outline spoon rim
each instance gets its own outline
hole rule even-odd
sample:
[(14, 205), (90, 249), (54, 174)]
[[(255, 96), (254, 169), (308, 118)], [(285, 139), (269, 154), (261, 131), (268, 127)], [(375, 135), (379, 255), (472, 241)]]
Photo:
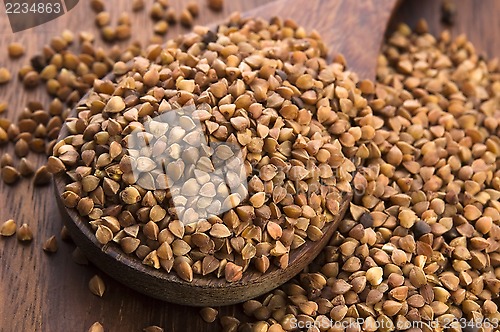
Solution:
[[(260, 273), (251, 266), (251, 271), (261, 275), (248, 278), (248, 269), (243, 274), (243, 278), (236, 282), (228, 282), (222, 277), (217, 279), (212, 274), (205, 276), (193, 274), (193, 281), (189, 282), (182, 279), (174, 273), (159, 269), (154, 268), (146, 265), (137, 257), (123, 252), (118, 246), (118, 244), (113, 242), (105, 245), (100, 244), (87, 221), (73, 209), (64, 206), (61, 197), (65, 185), (67, 184), (61, 174), (54, 175), (53, 183), (58, 202), (61, 206), (66, 211), (69, 218), (65, 218), (65, 223), (70, 219), (73, 223), (85, 237), (89, 241), (104, 254), (108, 256), (118, 263), (126, 265), (132, 268), (139, 273), (147, 274), (169, 283), (174, 283), (195, 288), (199, 287), (220, 288), (226, 289), (246, 287), (255, 283), (259, 283), (268, 279), (273, 279), (275, 274), (285, 274), (289, 269), (293, 267), (293, 263), (312, 247), (314, 247), (330, 237), (337, 228), (342, 218), (338, 217), (327, 223), (323, 228), (324, 234), (320, 241), (314, 241), (307, 239), (303, 246), (290, 250), (289, 264), (286, 268), (282, 269), (272, 264), (265, 273)], [(350, 193), (344, 193), (340, 202), (347, 206), (350, 201)], [(344, 214), (346, 209), (341, 207), (340, 216)], [(209, 283), (214, 279), (217, 283)], [(91, 256), (86, 258), (93, 261)]]
[[(84, 236), (81, 242), (75, 244), (82, 246), (84, 240), (87, 245), (91, 244), (109, 259), (116, 263), (128, 267), (130, 271), (143, 277), (150, 277), (163, 283), (166, 287), (175, 285), (184, 289), (196, 289), (206, 291), (206, 294), (199, 294), (204, 297), (214, 296), (214, 291), (223, 289), (227, 292), (242, 291), (252, 287), (261, 286), (258, 292), (249, 292), (244, 298), (221, 302), (214, 299), (208, 303), (212, 305), (222, 305), (238, 303), (261, 295), (281, 285), (295, 276), (314, 260), (328, 242), (343, 218), (348, 206), (352, 199), (352, 193), (338, 190), (340, 209), (338, 214), (333, 216), (333, 220), (326, 223), (322, 229), (323, 237), (317, 241), (313, 241), (307, 238), (303, 245), (289, 251), (289, 265), (285, 268), (281, 268), (272, 263), (265, 273), (260, 273), (251, 265), (243, 273), (243, 278), (236, 282), (228, 282), (224, 277), (218, 278), (211, 274), (206, 276), (193, 274), (193, 280), (189, 282), (182, 279), (174, 273), (144, 265), (139, 258), (121, 251), (117, 243), (102, 245), (98, 242), (87, 221), (73, 209), (67, 207), (63, 204), (61, 196), (67, 183), (67, 176), (64, 171), (53, 175), (54, 189), (58, 206), (67, 226), (70, 219), (78, 230), (78, 234), (73, 227), (67, 227), (73, 239), (78, 239), (78, 235)], [(182, 298), (161, 296), (139, 287), (127, 283), (127, 286), (147, 295), (169, 302), (199, 306), (208, 304), (204, 301), (200, 304), (188, 302)], [(93, 263), (116, 280), (120, 281), (121, 278), (103, 266), (97, 257), (86, 257)], [(94, 90), (92, 87), (80, 100), (71, 111), (68, 118), (78, 116), (78, 109)], [(56, 141), (62, 140), (70, 135), (65, 121)], [(101, 79), (116, 82), (116, 75), (112, 72)]]

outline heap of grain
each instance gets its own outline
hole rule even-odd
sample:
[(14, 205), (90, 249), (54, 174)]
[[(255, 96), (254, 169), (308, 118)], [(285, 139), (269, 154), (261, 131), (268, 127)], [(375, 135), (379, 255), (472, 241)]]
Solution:
[[(363, 153), (364, 162), (353, 179), (354, 198), (350, 211), (329, 244), (318, 257), (303, 273), (273, 292), (243, 304), (244, 312), (251, 317), (251, 322), (242, 324), (234, 317), (223, 316), (220, 320), (226, 331), (264, 331), (271, 332), (294, 331), (301, 327), (309, 331), (442, 331), (465, 331), (471, 328), (481, 331), (497, 330), (499, 321), (498, 300), (500, 292), (500, 78), (497, 60), (488, 61), (478, 56), (472, 44), (463, 35), (453, 40), (446, 31), (438, 39), (426, 32), (426, 22), (420, 22), (415, 33), (404, 24), (388, 38), (379, 59), (376, 83), (369, 106), (373, 111), (372, 122), (379, 124), (370, 143), (371, 153)], [(355, 143), (358, 153), (366, 150), (361, 143)], [(203, 317), (210, 311), (201, 311)]]
[[(360, 157), (353, 148), (355, 143), (371, 140), (375, 132), (367, 102), (356, 87), (351, 73), (344, 72), (341, 64), (326, 65), (324, 44), (315, 32), (309, 35), (291, 21), (233, 20), (232, 25), (219, 27), (216, 33), (204, 28), (170, 41), (163, 47), (156, 45), (148, 47), (145, 57), (139, 57), (128, 63), (118, 62), (114, 65), (114, 77), (96, 81), (88, 98), (77, 109), (78, 113), (66, 120), (68, 136), (56, 144), (47, 166), (52, 173), (65, 172), (68, 176), (68, 183), (62, 197), (66, 206), (74, 209), (89, 222), (101, 244), (116, 242), (128, 254), (134, 254), (147, 265), (170, 272), (172, 267), (183, 280), (192, 281), (194, 275), (216, 275), (230, 282), (239, 281), (249, 265), (265, 273), (273, 263), (283, 269), (288, 266), (290, 252), (308, 241), (317, 241), (323, 236), (322, 230), (338, 212), (343, 192), (350, 192), (351, 173)], [(220, 162), (230, 163), (235, 160), (242, 165), (243, 177), (230, 171), (224, 173), (221, 181), (211, 181)], [(137, 132), (150, 146), (134, 154), (131, 145)], [(178, 116), (178, 121), (165, 123), (156, 119), (171, 114)], [(364, 117), (363, 125), (352, 126), (355, 117)], [(200, 215), (199, 208), (211, 212), (214, 205), (213, 213)]]

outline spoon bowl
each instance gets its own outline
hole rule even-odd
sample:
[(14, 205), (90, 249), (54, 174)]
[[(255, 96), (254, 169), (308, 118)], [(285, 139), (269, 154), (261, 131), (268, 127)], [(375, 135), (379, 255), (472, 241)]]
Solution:
[(245, 272), (241, 280), (237, 282), (229, 283), (223, 278), (219, 279), (212, 276), (202, 276), (194, 275), (192, 282), (184, 281), (174, 273), (167, 273), (142, 264), (141, 260), (134, 256), (124, 254), (119, 247), (114, 245), (102, 246), (97, 240), (87, 221), (82, 218), (77, 212), (66, 208), (59, 197), (64, 190), (65, 182), (63, 175), (56, 175), (54, 179), (58, 207), (68, 230), (75, 243), (86, 255), (88, 259), (100, 269), (123, 284), (139, 292), (155, 298), (179, 304), (195, 306), (214, 306), (227, 305), (242, 302), (268, 292), (284, 283), (296, 275), (315, 258), (327, 243), (333, 233), (337, 228), (349, 204), (351, 198), (350, 194), (345, 193), (342, 197), (340, 212), (335, 219), (323, 228), (324, 236), (317, 242), (308, 241), (300, 247), (291, 251), (288, 268), (282, 269), (272, 265), (265, 274), (250, 269)]
[[(167, 273), (142, 264), (141, 260), (134, 256), (124, 254), (118, 246), (112, 245), (102, 246), (97, 240), (88, 222), (74, 210), (66, 208), (61, 199), (66, 183), (66, 176), (62, 173), (54, 175), (54, 186), (59, 210), (74, 241), (93, 263), (104, 272), (125, 285), (149, 296), (174, 303), (196, 306), (215, 306), (232, 304), (242, 302), (268, 292), (284, 283), (299, 273), (319, 254), (339, 225), (352, 198), (351, 194), (340, 192), (338, 197), (340, 205), (339, 213), (334, 216), (332, 221), (326, 224), (323, 229), (324, 236), (317, 242), (308, 241), (300, 247), (291, 251), (288, 266), (283, 269), (272, 265), (264, 275), (249, 268), (238, 282), (229, 283), (224, 279), (220, 279), (210, 276), (194, 276), (192, 282), (184, 281), (173, 273)], [(246, 13), (244, 16), (268, 18), (278, 15), (282, 17), (290, 18), (306, 28), (316, 28), (327, 45), (333, 48), (334, 53), (342, 52), (345, 56), (350, 69), (358, 73), (360, 78), (374, 78), (378, 53), (388, 20), (396, 5), (397, 0), (363, 1), (335, 0), (330, 1), (314, 0), (280, 0)], [(64, 125), (58, 139), (68, 136), (68, 130)], [(76, 115), (76, 108), (71, 116)]]

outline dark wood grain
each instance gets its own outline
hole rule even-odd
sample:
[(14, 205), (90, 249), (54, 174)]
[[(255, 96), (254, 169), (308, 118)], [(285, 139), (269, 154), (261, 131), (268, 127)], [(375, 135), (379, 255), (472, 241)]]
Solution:
[[(207, 325), (198, 316), (198, 308), (170, 304), (144, 296), (110, 279), (91, 266), (79, 266), (72, 262), (71, 255), (73, 245), (59, 242), (60, 248), (56, 255), (48, 256), (40, 250), (44, 240), (54, 233), (58, 235), (62, 222), (58, 214), (52, 188), (34, 188), (26, 179), (13, 188), (0, 183), (0, 221), (10, 218), (31, 224), (36, 238), (30, 246), (18, 245), (16, 238), (0, 239), (0, 332), (28, 332), (35, 331), (64, 332), (68, 331), (85, 332), (94, 321), (102, 321), (107, 331), (117, 332), (141, 331), (144, 327), (154, 324), (164, 327), (166, 331), (191, 331), (196, 332), (221, 331), (218, 324)], [(490, 56), (500, 56), (500, 22), (497, 18), (500, 8), (500, 1), (493, 0), (456, 0), (457, 14), (456, 23), (451, 29), (453, 36), (466, 32), (479, 51)], [(92, 14), (88, 8), (87, 0), (81, 0), (79, 5), (68, 15), (46, 25), (22, 33), (12, 34), (3, 7), (0, 2), (0, 65), (18, 68), (28, 61), (28, 56), (13, 62), (7, 59), (5, 46), (15, 40), (25, 44), (31, 56), (55, 34), (65, 27), (74, 31), (93, 29)], [(426, 18), (433, 33), (441, 32), (439, 0), (405, 0), (395, 16), (393, 22), (404, 20), (413, 25), (420, 16)], [(11, 107), (6, 116), (13, 120), (28, 100), (47, 100), (43, 91), (25, 92), (17, 81), (12, 84), (0, 87), (0, 101), (8, 100)], [(108, 289), (101, 300), (87, 290), (88, 280), (96, 273), (102, 274)], [(265, 0), (246, 0), (242, 1), (227, 1), (225, 15), (236, 9), (245, 10), (269, 2)], [(223, 15), (214, 15), (201, 5), (202, 13), (199, 22), (207, 23), (222, 19)], [(134, 22), (141, 22), (141, 30), (150, 31), (151, 25), (149, 18), (133, 14)], [(222, 314), (239, 314), (239, 305), (220, 308)], [(116, 0), (118, 10), (125, 7), (126, 0)], [(170, 0), (179, 9), (184, 0)], [(1, 147), (0, 153), (12, 152), (12, 147)], [(174, 35), (178, 31), (173, 28), (167, 37)]]

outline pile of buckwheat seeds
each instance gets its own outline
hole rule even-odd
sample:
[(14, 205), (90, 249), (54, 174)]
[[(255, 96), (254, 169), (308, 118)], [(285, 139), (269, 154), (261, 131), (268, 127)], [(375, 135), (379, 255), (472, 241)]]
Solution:
[[(79, 53), (68, 50), (76, 37), (66, 30), (17, 74), (27, 89), (44, 83), (53, 99), (48, 109), (35, 102), (28, 104), (16, 124), (0, 118), (0, 143), (14, 142), (18, 165), (6, 154), (1, 160), (3, 182), (13, 184), (23, 176), (35, 176), (35, 184), (48, 184), (51, 173), (67, 172), (70, 180), (63, 195), (64, 203), (88, 220), (101, 244), (116, 243), (125, 253), (134, 255), (153, 268), (175, 273), (185, 280), (210, 275), (237, 282), (248, 267), (265, 273), (270, 266), (287, 267), (289, 251), (321, 237), (323, 228), (338, 208), (339, 191), (352, 191), (354, 196), (348, 213), (322, 253), (298, 276), (272, 292), (242, 305), (246, 319), (224, 316), (218, 320), (224, 331), (278, 332), (299, 330), (316, 331), (430, 331), (463, 331), (459, 319), (481, 322), (479, 331), (494, 331), (485, 327), (499, 321), (500, 265), (500, 82), (498, 62), (479, 56), (464, 35), (453, 39), (445, 31), (437, 38), (428, 33), (425, 22), (420, 22), (414, 31), (402, 24), (386, 41), (379, 57), (376, 82), (360, 81), (340, 63), (327, 64), (326, 47), (318, 36), (287, 20), (242, 20), (235, 14), (227, 26), (220, 26), (217, 34), (200, 27), (163, 45), (129, 45), (124, 52), (115, 46), (109, 51), (93, 47), (94, 35), (81, 32)], [(209, 142), (229, 142), (242, 148), (249, 190), (206, 185), (206, 170), (196, 170), (198, 180), (180, 188), (183, 204), (198, 204), (189, 197), (204, 192), (203, 205), (219, 191), (237, 190), (226, 203), (230, 211), (199, 222), (189, 209), (181, 211), (194, 221), (186, 226), (180, 222), (166, 189), (148, 189), (157, 179), (136, 183), (129, 169), (135, 161), (126, 154), (127, 136), (156, 115), (191, 105)], [(100, 1), (91, 1), (104, 40), (128, 39), (129, 22), (124, 15), (113, 32)], [(12, 219), (0, 225), (0, 234), (29, 242), (34, 236), (26, 223), (18, 228)], [(49, 155), (48, 164), (36, 170), (26, 157), (30, 151)], [(164, 1), (158, 1), (159, 22), (177, 20)], [(88, 283), (92, 293), (102, 297), (106, 285), (98, 275)], [(206, 307), (199, 312), (206, 322), (217, 322), (218, 310)], [(187, 120), (168, 138), (185, 139), (191, 123)], [(198, 8), (189, 5), (179, 18), (189, 26)], [(65, 120), (71, 136), (60, 142), (55, 140)], [(7, 68), (0, 68), (0, 84), (7, 84), (13, 77)], [(15, 44), (8, 49), (13, 58), (23, 57), (23, 46)], [(48, 253), (57, 251), (56, 237), (49, 238), (43, 246)], [(194, 149), (185, 157), (200, 160), (207, 151)], [(178, 155), (176, 167), (194, 173)], [(84, 105), (77, 102), (91, 88), (95, 90)], [(157, 150), (165, 151), (173, 145), (159, 139)], [(168, 27), (158, 23), (154, 33), (162, 35)], [(145, 172), (154, 166), (151, 160), (141, 160)], [(143, 9), (143, 1), (133, 1), (136, 11)], [(90, 330), (103, 331), (102, 325), (96, 322)], [(163, 331), (159, 326), (149, 326), (146, 331)], [(110, 71), (115, 75), (113, 81), (104, 77)], [(227, 149), (217, 155), (233, 157)], [(69, 115), (75, 105), (79, 114)], [(0, 103), (0, 113), (9, 107)], [(219, 1), (210, 1), (217, 8)]]
[(283, 286), (258, 300), (247, 301), (242, 307), (252, 322), (242, 324), (233, 317), (220, 317), (224, 331), (292, 331), (298, 326), (309, 326), (308, 331), (441, 331), (447, 325), (447, 331), (497, 331), (500, 284), (500, 137), (500, 79), (497, 59), (489, 62), (477, 55), (472, 44), (463, 35), (452, 40), (448, 32), (443, 32), (438, 39), (428, 33), (423, 20), (413, 32), (404, 24), (387, 39), (379, 58), (376, 84), (362, 91), (372, 97), (369, 103), (372, 113), (356, 119), (350, 126), (368, 125), (374, 129), (370, 143), (356, 142), (356, 155), (362, 155), (363, 162), (353, 180), (355, 196), (348, 215), (319, 257), (301, 274)]
[[(162, 46), (150, 46), (145, 57), (137, 57), (129, 63), (117, 62), (114, 67), (115, 80), (95, 80), (93, 92), (77, 108), (78, 116), (65, 119), (69, 135), (55, 145), (47, 166), (51, 173), (65, 172), (71, 178), (62, 196), (65, 206), (74, 209), (89, 221), (100, 244), (116, 241), (127, 255), (133, 253), (147, 265), (170, 272), (172, 267), (183, 280), (192, 281), (194, 275), (214, 274), (230, 282), (239, 281), (250, 264), (264, 274), (273, 263), (283, 269), (288, 266), (290, 251), (303, 245), (307, 240), (318, 241), (323, 237), (322, 228), (339, 212), (340, 190), (349, 191), (355, 165), (342, 152), (342, 147), (351, 148), (356, 140), (367, 140), (361, 128), (351, 129), (346, 127), (353, 115), (366, 109), (367, 103), (340, 64), (327, 65), (323, 57), (325, 47), (315, 35), (307, 36), (302, 28), (279, 21), (269, 23), (259, 20), (240, 21), (239, 26), (220, 26), (217, 33), (201, 27)], [(145, 131), (145, 123), (149, 129), (146, 138), (151, 144), (151, 150), (136, 157), (130, 152), (134, 131)], [(214, 171), (221, 162), (241, 164), (243, 176), (230, 167), (217, 183), (213, 177)], [(155, 117), (172, 114), (182, 115), (175, 124), (159, 122)], [(188, 106), (193, 108), (192, 117), (183, 114)], [(200, 134), (210, 145), (200, 146)], [(239, 158), (230, 146), (236, 146), (241, 153)], [(329, 129), (341, 138), (334, 140)], [(200, 130), (196, 129), (195, 121), (201, 122)], [(134, 177), (133, 168), (142, 173)]]

